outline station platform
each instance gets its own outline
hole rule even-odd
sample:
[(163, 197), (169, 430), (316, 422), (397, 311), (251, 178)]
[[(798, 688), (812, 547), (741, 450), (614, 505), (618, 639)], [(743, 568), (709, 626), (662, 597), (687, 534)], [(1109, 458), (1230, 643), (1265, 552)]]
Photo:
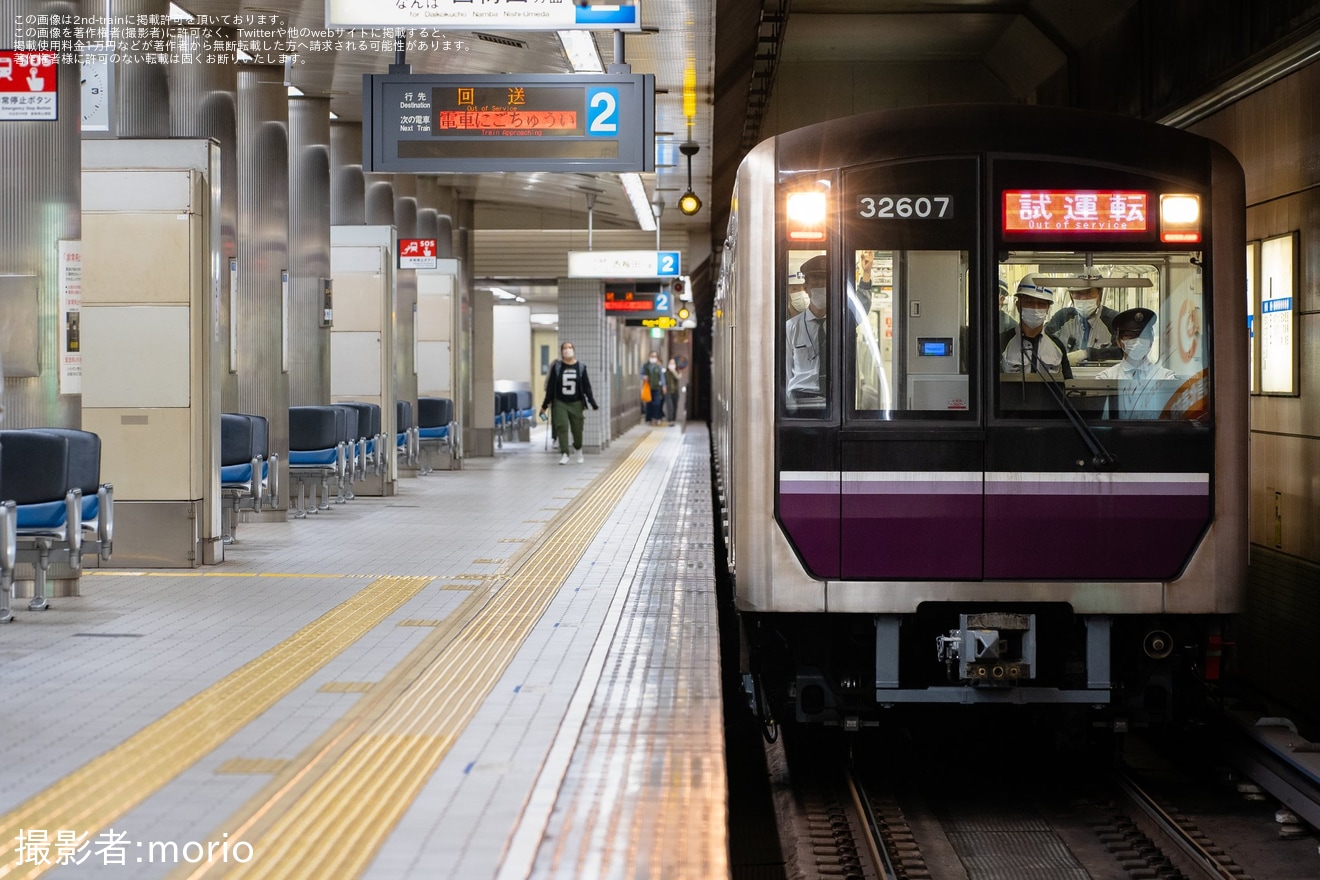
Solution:
[(336, 878), (727, 877), (727, 806), (709, 479), (709, 442), (704, 426), (634, 429), (583, 464), (560, 465), (538, 428), (530, 443), (509, 443), (493, 458), (467, 460), (463, 469), (402, 480), (396, 498), (358, 498), (300, 521), (242, 524), (223, 565), (190, 571), (88, 571), (79, 595), (0, 627), (5, 709), (0, 718), (8, 759), (0, 765), (0, 877)]

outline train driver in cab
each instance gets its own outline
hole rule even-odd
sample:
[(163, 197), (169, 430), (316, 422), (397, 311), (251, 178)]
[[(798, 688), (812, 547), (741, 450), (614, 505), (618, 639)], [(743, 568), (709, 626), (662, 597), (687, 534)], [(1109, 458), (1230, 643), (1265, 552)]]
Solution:
[(1072, 306), (1061, 309), (1047, 321), (1045, 332), (1063, 342), (1067, 349), (1070, 364), (1075, 365), (1087, 362), (1119, 360), (1123, 353), (1113, 338), (1113, 321), (1118, 313), (1115, 309), (1103, 306), (1103, 289), (1097, 286), (1070, 290)]
[(1045, 328), (1046, 318), (1055, 296), (1054, 290), (1037, 283), (1036, 276), (1028, 275), (1019, 282), (1015, 295), (1019, 319), (1016, 325), (1000, 333), (1001, 369), (1002, 373), (1020, 373), (1025, 372), (1046, 374), (1056, 379), (1072, 379), (1072, 374), (1065, 346), (1058, 338), (1048, 333)]
[(1123, 360), (1097, 374), (1096, 378), (1117, 380), (1116, 412), (1112, 403), (1106, 405), (1106, 418), (1139, 419), (1159, 418), (1168, 400), (1178, 384), (1178, 378), (1173, 372), (1149, 359), (1157, 319), (1155, 311), (1145, 308), (1133, 308), (1120, 313), (1114, 318), (1114, 332), (1123, 351)]
[(805, 261), (800, 269), (808, 299), (803, 310), (789, 318), (786, 323), (786, 376), (785, 393), (789, 408), (823, 408), (828, 388), (828, 348), (827, 295), (828, 261), (826, 255), (816, 255)]

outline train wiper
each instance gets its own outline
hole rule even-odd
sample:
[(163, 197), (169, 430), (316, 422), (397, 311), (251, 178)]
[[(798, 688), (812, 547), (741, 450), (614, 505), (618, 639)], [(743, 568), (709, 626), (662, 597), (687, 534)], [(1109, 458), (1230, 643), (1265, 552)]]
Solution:
[(1092, 455), (1092, 464), (1099, 469), (1113, 466), (1118, 460), (1116, 456), (1107, 450), (1067, 396), (1066, 391), (1058, 380), (1054, 376), (1046, 364), (1038, 363), (1039, 371), (1043, 378), (1043, 382), (1058, 405), (1064, 412)]

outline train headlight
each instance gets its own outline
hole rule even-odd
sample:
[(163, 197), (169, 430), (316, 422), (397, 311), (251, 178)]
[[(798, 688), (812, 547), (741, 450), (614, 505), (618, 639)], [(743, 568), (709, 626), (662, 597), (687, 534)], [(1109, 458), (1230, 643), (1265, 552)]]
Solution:
[(1160, 236), (1163, 243), (1198, 243), (1202, 240), (1201, 225), (1200, 196), (1192, 194), (1160, 194)]
[(804, 191), (789, 194), (786, 203), (788, 239), (795, 241), (820, 241), (825, 239), (825, 224), (827, 212), (827, 201), (825, 193), (818, 191)]

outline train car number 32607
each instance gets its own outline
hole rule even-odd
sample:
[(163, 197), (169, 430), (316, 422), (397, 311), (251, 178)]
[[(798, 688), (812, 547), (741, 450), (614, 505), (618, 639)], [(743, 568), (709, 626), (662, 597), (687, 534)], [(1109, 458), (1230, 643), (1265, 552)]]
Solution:
[(859, 216), (868, 219), (951, 219), (954, 213), (952, 196), (944, 195), (905, 195), (901, 196), (881, 195), (868, 195), (859, 197)]

